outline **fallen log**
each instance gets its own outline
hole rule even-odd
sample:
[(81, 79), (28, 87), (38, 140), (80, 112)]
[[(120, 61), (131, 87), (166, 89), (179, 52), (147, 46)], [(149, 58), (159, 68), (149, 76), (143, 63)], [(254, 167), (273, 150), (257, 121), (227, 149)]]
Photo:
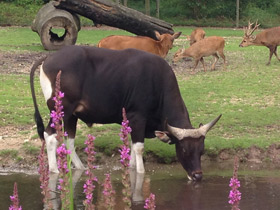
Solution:
[(137, 35), (148, 36), (152, 38), (156, 39), (154, 31), (158, 31), (160, 33), (168, 33), (173, 34), (174, 32), (172, 28), (173, 25), (162, 20), (145, 15), (142, 13), (127, 7), (105, 0), (55, 0), (54, 5), (57, 8), (66, 10), (72, 13), (76, 13), (92, 20), (96, 25), (103, 24), (114, 27), (122, 29), (128, 31)]

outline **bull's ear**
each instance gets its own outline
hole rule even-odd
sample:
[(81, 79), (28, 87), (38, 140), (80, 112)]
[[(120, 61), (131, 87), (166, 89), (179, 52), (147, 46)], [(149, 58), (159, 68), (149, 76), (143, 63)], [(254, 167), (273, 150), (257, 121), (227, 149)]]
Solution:
[(157, 31), (155, 31), (155, 35), (158, 40), (160, 41), (161, 39), (161, 34)]
[(178, 32), (173, 34), (173, 38), (176, 39), (180, 36), (182, 32)]
[(166, 132), (160, 131), (155, 131), (155, 134), (157, 138), (158, 138), (165, 143), (171, 143), (171, 139), (170, 138), (167, 134)]

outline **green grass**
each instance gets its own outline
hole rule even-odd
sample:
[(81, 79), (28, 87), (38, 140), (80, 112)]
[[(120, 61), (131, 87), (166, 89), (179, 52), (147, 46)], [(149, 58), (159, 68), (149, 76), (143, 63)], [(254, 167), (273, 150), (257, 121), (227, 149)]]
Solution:
[(38, 156), (40, 152), (40, 149), (37, 147), (28, 142), (25, 142), (23, 145), (23, 150), (24, 150), (26, 154), (35, 155), (33, 156)]
[[(206, 123), (213, 119), (220, 114), (223, 114), (221, 120), (208, 134), (205, 142), (206, 154), (215, 155), (221, 150), (227, 148), (237, 149), (242, 148), (247, 148), (253, 145), (264, 148), (279, 141), (280, 114), (279, 110), (280, 98), (279, 94), (280, 90), (279, 80), (280, 70), (278, 61), (273, 56), (271, 66), (266, 66), (269, 52), (267, 48), (254, 46), (243, 48), (238, 47), (243, 35), (243, 30), (223, 29), (205, 28), (206, 36), (216, 35), (225, 37), (226, 41), (225, 53), (227, 61), (227, 68), (223, 71), (220, 60), (216, 71), (200, 72), (194, 75), (178, 74), (177, 76), (182, 96), (189, 111), (192, 124), (197, 128), (200, 122)], [(0, 126), (12, 125), (21, 126), (33, 124), (33, 107), (29, 85), (29, 75), (0, 74)], [(14, 50), (18, 53), (44, 51), (40, 43), (39, 36), (28, 28), (13, 27), (9, 28), (0, 28), (0, 51), (7, 53)], [(99, 150), (109, 156), (115, 153), (121, 142), (118, 135), (120, 129), (120, 125), (107, 125), (89, 128), (80, 123), (77, 134), (76, 146), (79, 151), (83, 151), (85, 137), (90, 133), (96, 136), (96, 146)], [(175, 160), (175, 151), (174, 146), (167, 145), (155, 139), (146, 141), (145, 151), (147, 155), (152, 154), (162, 162), (171, 162)], [(80, 30), (78, 37), (77, 44), (82, 45), (96, 45), (101, 38), (111, 34), (130, 34), (121, 30), (103, 30), (92, 28)], [(45, 124), (47, 123), (48, 113), (39, 85), (38, 79), (36, 76), (36, 90), (41, 112), (44, 117)], [(175, 27), (174, 31), (182, 31), (184, 35), (190, 34), (194, 27)], [(174, 53), (179, 46), (175, 46), (170, 52), (170, 56)], [(205, 62), (209, 65), (213, 58), (207, 57)]]
[(5, 157), (9, 156), (13, 158), (17, 158), (18, 155), (18, 151), (11, 149), (4, 149), (0, 151), (0, 157)]

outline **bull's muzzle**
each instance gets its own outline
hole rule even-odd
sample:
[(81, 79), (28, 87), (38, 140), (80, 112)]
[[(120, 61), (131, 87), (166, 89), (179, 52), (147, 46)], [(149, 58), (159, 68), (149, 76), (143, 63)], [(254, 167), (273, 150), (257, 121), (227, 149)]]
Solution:
[(191, 177), (193, 181), (201, 181), (203, 176), (203, 175), (202, 171), (197, 171), (199, 172), (194, 172), (192, 173), (192, 177)]

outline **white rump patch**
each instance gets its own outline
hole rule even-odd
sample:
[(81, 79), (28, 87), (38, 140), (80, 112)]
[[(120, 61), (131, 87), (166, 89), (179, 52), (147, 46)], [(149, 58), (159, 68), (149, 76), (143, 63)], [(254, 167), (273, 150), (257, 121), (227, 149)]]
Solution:
[(46, 101), (51, 98), (52, 93), (52, 89), (50, 80), (49, 79), (46, 75), (43, 70), (43, 63), (40, 68), (40, 83), (43, 93), (44, 96)]

